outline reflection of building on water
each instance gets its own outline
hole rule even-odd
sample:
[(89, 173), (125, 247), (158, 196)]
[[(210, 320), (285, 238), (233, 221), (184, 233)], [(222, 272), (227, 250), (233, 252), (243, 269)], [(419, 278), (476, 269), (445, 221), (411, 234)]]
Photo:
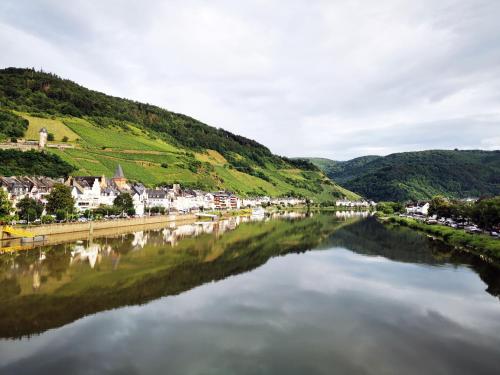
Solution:
[[(274, 219), (301, 219), (306, 217), (307, 215), (306, 213), (300, 212), (276, 212), (278, 213), (274, 213), (270, 216)], [(308, 214), (311, 215), (313, 214)]]
[(147, 244), (148, 236), (147, 234), (144, 234), (144, 231), (133, 232), (134, 238), (132, 241), (132, 246), (135, 248), (139, 247), (142, 249)]
[(362, 211), (358, 211), (350, 210), (351, 211), (345, 210), (341, 210), (343, 211), (336, 211), (334, 215), (338, 218), (345, 218), (362, 217), (364, 218), (373, 215), (373, 212), (367, 211), (366, 210)]
[(33, 280), (32, 284), (33, 290), (35, 290), (39, 289), (41, 284), (40, 273), (38, 269), (35, 269), (33, 272)]
[[(176, 246), (184, 238), (191, 238), (202, 235), (211, 235), (218, 238), (227, 232), (234, 230), (243, 223), (265, 220), (271, 220), (267, 214), (254, 216), (236, 216), (217, 221), (205, 221), (188, 224), (179, 225), (172, 223), (165, 227), (155, 230), (141, 231), (109, 237), (98, 238), (64, 244), (64, 249), (60, 248), (41, 247), (32, 259), (32, 263), (26, 268), (22, 268), (22, 264), (13, 259), (10, 271), (11, 275), (19, 275), (23, 274), (29, 277), (32, 290), (37, 291), (43, 290), (43, 286), (48, 277), (61, 277), (52, 273), (61, 266), (52, 267), (62, 260), (67, 267), (83, 266), (92, 269), (107, 267), (112, 270), (118, 269), (123, 256), (128, 253), (145, 251), (149, 244), (151, 248), (164, 245)], [(284, 219), (291, 219), (304, 218), (306, 214), (295, 212), (273, 214), (272, 218)]]
[(86, 247), (83, 245), (76, 245), (71, 252), (70, 265), (80, 262), (81, 263), (88, 261), (91, 268), (94, 268), (96, 264), (101, 261), (102, 257), (100, 253), (101, 245), (96, 243), (92, 243)]
[(212, 222), (199, 222), (192, 224), (188, 224), (177, 226), (170, 226), (169, 228), (165, 228), (161, 231), (164, 242), (169, 244), (174, 247), (180, 239), (187, 237), (196, 237), (202, 234), (209, 234), (214, 233), (218, 236), (229, 230), (233, 230), (241, 223), (245, 221), (240, 217), (234, 217), (229, 219)]

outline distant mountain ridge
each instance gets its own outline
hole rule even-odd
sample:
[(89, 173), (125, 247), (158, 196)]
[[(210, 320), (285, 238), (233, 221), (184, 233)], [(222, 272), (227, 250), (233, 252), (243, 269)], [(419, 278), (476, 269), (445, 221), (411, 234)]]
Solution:
[(331, 179), (350, 190), (371, 199), (378, 201), (390, 200), (397, 201), (428, 199), (436, 195), (442, 195), (455, 198), (475, 197), (500, 194), (500, 151), (464, 150), (428, 150), (426, 151), (395, 153), (384, 157), (380, 156), (365, 156), (346, 161), (336, 161), (319, 158), (307, 158), (314, 164), (323, 170)]
[(354, 198), (358, 196), (335, 184), (320, 170), (308, 161), (290, 159), (273, 154), (268, 148), (255, 141), (219, 128), (212, 127), (188, 116), (172, 112), (153, 105), (111, 96), (89, 89), (56, 75), (31, 69), (8, 68), (0, 70), (0, 140), (7, 141), (13, 138), (37, 139), (40, 128), (45, 127), (57, 144), (65, 143), (70, 147), (64, 148), (56, 147), (45, 149), (48, 153), (57, 155), (75, 168), (76, 175), (112, 175), (117, 164), (121, 164), (128, 178), (150, 185), (180, 183), (186, 187), (213, 190), (226, 189), (241, 195), (262, 195), (279, 196), (292, 194), (310, 197), (318, 201), (331, 201), (346, 195)]

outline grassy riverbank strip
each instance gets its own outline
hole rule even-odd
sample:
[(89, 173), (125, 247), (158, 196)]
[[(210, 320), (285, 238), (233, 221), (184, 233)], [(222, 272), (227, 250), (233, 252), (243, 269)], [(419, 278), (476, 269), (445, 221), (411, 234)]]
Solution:
[(430, 235), (441, 240), (446, 243), (455, 247), (465, 249), (479, 255), (488, 257), (497, 261), (500, 260), (500, 240), (485, 234), (476, 234), (468, 233), (463, 230), (441, 225), (435, 225), (427, 224), (411, 218), (388, 215), (376, 215), (382, 222), (392, 224), (408, 227)]

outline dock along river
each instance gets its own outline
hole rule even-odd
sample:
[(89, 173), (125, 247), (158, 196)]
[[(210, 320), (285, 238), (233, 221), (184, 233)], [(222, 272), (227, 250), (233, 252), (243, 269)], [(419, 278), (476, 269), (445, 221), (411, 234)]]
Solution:
[(454, 250), (409, 229), (384, 226), (373, 218), (337, 212), (311, 215), (295, 213), (253, 218), (237, 217), (217, 222), (180, 224), (47, 246), (0, 255), (0, 374), (368, 374), (500, 374), (500, 269), (474, 256)]

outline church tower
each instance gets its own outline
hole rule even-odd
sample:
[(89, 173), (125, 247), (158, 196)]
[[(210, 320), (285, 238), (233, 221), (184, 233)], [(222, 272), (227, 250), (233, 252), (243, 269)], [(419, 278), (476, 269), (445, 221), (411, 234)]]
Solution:
[(120, 164), (117, 165), (114, 176), (112, 180), (118, 188), (119, 189), (126, 189), (128, 188), (127, 184), (127, 180), (124, 175), (123, 170)]

